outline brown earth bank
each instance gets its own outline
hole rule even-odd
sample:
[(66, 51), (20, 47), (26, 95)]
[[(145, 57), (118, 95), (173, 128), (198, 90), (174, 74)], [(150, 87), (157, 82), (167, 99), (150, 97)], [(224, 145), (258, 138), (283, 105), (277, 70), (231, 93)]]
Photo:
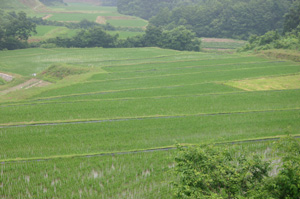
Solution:
[(204, 38), (203, 37), (202, 42), (213, 42), (228, 43), (245, 43), (244, 41), (240, 41), (231, 39), (214, 38)]
[(108, 16), (104, 18), (107, 20), (125, 20), (136, 19), (134, 17), (126, 16)]
[(88, 3), (96, 5), (101, 5), (101, 0), (64, 0), (65, 3)]
[(96, 23), (101, 24), (106, 24), (106, 18), (102, 16), (98, 16), (96, 20)]
[(52, 14), (49, 14), (45, 16), (41, 19), (46, 20), (53, 16)]

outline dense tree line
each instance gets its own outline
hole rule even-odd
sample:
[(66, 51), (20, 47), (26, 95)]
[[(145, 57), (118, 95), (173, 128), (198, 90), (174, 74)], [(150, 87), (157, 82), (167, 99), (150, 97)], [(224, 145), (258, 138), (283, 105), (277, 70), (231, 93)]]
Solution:
[[(174, 183), (176, 198), (193, 199), (200, 198), (198, 199), (213, 198), (217, 199), (226, 198), (247, 198), (260, 199), (264, 198), (281, 199), (287, 198), (294, 199), (300, 198), (300, 142), (294, 138), (288, 137), (279, 141), (273, 149), (274, 159), (273, 164), (259, 155), (252, 155), (248, 154), (244, 151), (238, 151), (225, 146), (207, 146), (191, 147), (187, 148), (179, 147), (178, 155), (175, 160), (177, 164), (175, 168), (176, 175), (179, 179)], [(274, 165), (277, 160), (280, 163)]]
[(36, 25), (29, 20), (24, 12), (15, 13), (15, 12), (4, 13), (4, 12), (0, 10), (0, 50), (6, 49), (10, 50), (22, 48), (26, 48), (28, 46), (27, 41), (28, 37), (31, 36), (32, 33), (36, 32)]
[(283, 17), (293, 2), (290, 0), (209, 0), (190, 0), (186, 1), (182, 0), (166, 0), (160, 1), (156, 0), (152, 1), (140, 0), (119, 0), (118, 7), (119, 12), (126, 14), (136, 15), (146, 19), (150, 19), (150, 24), (168, 29), (172, 29), (176, 26), (182, 25), (196, 33), (197, 37), (224, 37), (246, 39), (252, 34), (262, 35), (268, 31), (281, 29), (283, 24)]
[(71, 38), (64, 38), (58, 37), (39, 43), (44, 47), (77, 47), (81, 48), (86, 47), (93, 47), (116, 48), (121, 48), (144, 47), (158, 47), (171, 49), (185, 51), (200, 51), (200, 40), (196, 38), (194, 33), (182, 26), (177, 27), (171, 30), (165, 31), (157, 27), (152, 26), (148, 26), (145, 34), (127, 38), (128, 39), (118, 39), (118, 35), (111, 35), (105, 32), (103, 28), (99, 27), (95, 27), (81, 31)]
[(101, 5), (104, 6), (117, 6), (117, 0), (99, 0), (101, 1)]
[(300, 0), (294, 2), (289, 12), (285, 15), (285, 19), (283, 27), (283, 33), (281, 34), (277, 31), (270, 31), (265, 34), (260, 36), (256, 35), (253, 35), (249, 38), (248, 43), (240, 50), (244, 51), (256, 49), (256, 50), (279, 49), (285, 49), (300, 50)]

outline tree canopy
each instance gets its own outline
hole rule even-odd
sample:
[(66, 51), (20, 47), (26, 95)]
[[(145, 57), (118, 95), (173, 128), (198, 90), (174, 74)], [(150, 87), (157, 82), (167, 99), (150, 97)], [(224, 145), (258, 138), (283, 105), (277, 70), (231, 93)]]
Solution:
[[(278, 161), (282, 164), (276, 165), (258, 155), (248, 155), (245, 151), (235, 150), (231, 147), (225, 146), (212, 146), (214, 145), (184, 148), (179, 146), (179, 151), (176, 160), (175, 174), (178, 176), (178, 180), (174, 183), (175, 187), (174, 193), (177, 198), (189, 198), (193, 199), (198, 198), (213, 198), (217, 199), (222, 198), (271, 198), (275, 199), (292, 198), (296, 199), (300, 197), (300, 160), (299, 156), (300, 150), (300, 142), (293, 137), (288, 137), (277, 142), (273, 151), (276, 158), (274, 162)], [(272, 170), (277, 172), (271, 172)]]
[(292, 4), (292, 0), (209, 0), (165, 0), (161, 1), (155, 0), (151, 1), (141, 0), (119, 0), (118, 7), (120, 13), (138, 16), (146, 19), (150, 19), (150, 24), (164, 28), (169, 30), (181, 25), (185, 26), (186, 28), (195, 32), (198, 37), (224, 37), (246, 39), (252, 34), (261, 35), (271, 30), (279, 30), (283, 28), (284, 15), (288, 10)]
[(0, 50), (5, 49), (10, 49), (8, 50), (22, 48), (26, 47), (28, 38), (32, 33), (36, 32), (36, 25), (29, 20), (28, 19), (25, 12), (21, 12), (17, 13), (13, 12), (10, 12), (7, 14), (2, 11), (0, 11)]

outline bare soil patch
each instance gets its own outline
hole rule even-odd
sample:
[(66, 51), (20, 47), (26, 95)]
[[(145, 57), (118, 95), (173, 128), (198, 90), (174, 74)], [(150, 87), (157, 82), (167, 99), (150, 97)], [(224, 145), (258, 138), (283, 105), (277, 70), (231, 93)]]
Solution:
[(18, 85), (5, 90), (0, 92), (0, 94), (6, 94), (17, 90), (24, 89), (28, 89), (34, 87), (42, 87), (50, 85), (51, 83), (43, 81), (44, 80), (41, 80), (33, 78), (34, 79), (31, 79), (23, 83)]
[(49, 14), (45, 16), (41, 19), (46, 20), (52, 17), (54, 15), (51, 14)]
[(246, 43), (243, 41), (239, 41), (231, 39), (214, 38), (203, 38), (202, 41), (205, 42), (215, 42), (230, 43)]
[(8, 82), (13, 80), (13, 76), (3, 73), (0, 73), (0, 77), (6, 81)]
[(134, 17), (126, 16), (108, 16), (104, 18), (107, 20), (127, 20), (136, 19)]
[(106, 24), (106, 18), (102, 16), (98, 16), (96, 20), (96, 23), (101, 24)]

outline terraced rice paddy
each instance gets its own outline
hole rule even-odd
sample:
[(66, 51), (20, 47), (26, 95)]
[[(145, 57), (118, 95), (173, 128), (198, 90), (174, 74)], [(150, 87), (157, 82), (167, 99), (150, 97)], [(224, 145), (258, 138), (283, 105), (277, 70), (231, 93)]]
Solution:
[[(195, 144), (227, 142), (281, 136), (287, 133), (294, 135), (300, 134), (300, 90), (294, 85), (299, 83), (300, 64), (296, 62), (266, 59), (246, 54), (232, 54), (183, 52), (153, 48), (125, 49), (34, 49), (0, 52), (0, 71), (4, 73), (15, 74), (16, 79), (5, 84), (5, 88), (13, 86), (14, 82), (29, 79), (33, 73), (37, 73), (37, 77), (44, 78), (40, 73), (54, 64), (64, 64), (70, 67), (88, 69), (85, 74), (69, 76), (46, 87), (33, 87), (3, 94), (4, 87), (0, 85), (0, 171), (0, 196), (4, 198), (45, 198), (49, 197), (60, 198), (72, 197), (79, 198), (172, 198), (172, 181), (174, 177), (171, 171), (174, 166), (175, 150), (166, 151), (162, 149), (173, 147), (176, 143)], [(272, 143), (258, 143), (239, 146), (245, 150), (264, 149)], [(250, 90), (243, 85), (252, 86)], [(278, 86), (284, 81), (284, 87)]]

